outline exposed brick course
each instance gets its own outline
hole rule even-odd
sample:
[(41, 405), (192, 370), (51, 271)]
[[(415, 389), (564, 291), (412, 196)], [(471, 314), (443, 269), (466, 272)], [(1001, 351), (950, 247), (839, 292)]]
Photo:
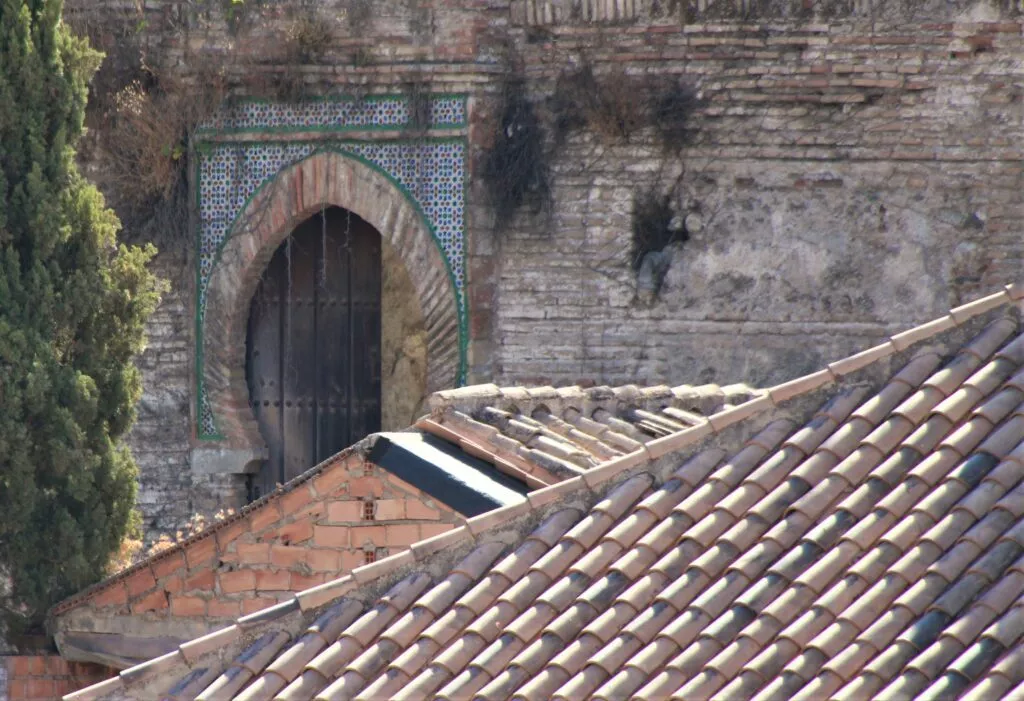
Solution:
[[(305, 560), (306, 554), (306, 548), (300, 546), (280, 545), (273, 545), (270, 551), (270, 563), (275, 566), (282, 567), (298, 567)], [(314, 544), (318, 546), (332, 547), (338, 544), (332, 542), (315, 540)]]
[(197, 541), (184, 551), (188, 568), (191, 570), (211, 563), (215, 557), (217, 552), (217, 542), (215, 538), (211, 537), (206, 537)]
[(156, 578), (162, 578), (176, 572), (180, 571), (185, 564), (184, 552), (176, 552), (157, 560), (152, 563), (150, 567), (153, 574)]
[(255, 590), (255, 575), (253, 569), (240, 569), (235, 571), (224, 572), (219, 575), (220, 592), (223, 594), (235, 594), (247, 592), (251, 592)]
[[(94, 615), (105, 616), (121, 612), (157, 617), (227, 619), (261, 607), (269, 598), (310, 588), (365, 564), (365, 552), (400, 552), (417, 540), (462, 522), (462, 518), (399, 480), (383, 478), (384, 471), (364, 461), (358, 448), (343, 453), (317, 476), (295, 485), (290, 492), (271, 496), (231, 521), (213, 525), (196, 539), (162, 553), (127, 575), (55, 609), (59, 629), (64, 613), (86, 608)], [(361, 519), (367, 495), (375, 495), (376, 520), (368, 522)]]
[(302, 543), (313, 537), (313, 519), (308, 517), (287, 525), (279, 529), (276, 534), (276, 538), (286, 543)]
[(362, 520), (364, 509), (362, 500), (350, 500), (333, 502), (328, 505), (327, 512), (328, 520), (332, 522), (352, 522)]
[(141, 593), (151, 590), (156, 584), (156, 580), (153, 576), (152, 572), (147, 568), (137, 573), (125, 580), (129, 598), (135, 597)]
[(3, 668), (0, 678), (0, 696), (7, 701), (55, 701), (65, 694), (81, 689), (108, 678), (117, 671), (99, 665), (70, 663), (53, 654), (36, 654), (0, 657), (0, 664)]
[(184, 591), (207, 591), (211, 590), (215, 582), (215, 576), (214, 569), (206, 569), (187, 572), (187, 577), (184, 582)]
[(207, 605), (207, 614), (212, 618), (230, 619), (238, 617), (241, 613), (241, 602), (237, 601), (211, 599)]
[(138, 614), (153, 611), (160, 611), (168, 608), (168, 595), (162, 590), (154, 590), (143, 596), (133, 600), (130, 606), (132, 614)]
[(271, 545), (268, 543), (237, 543), (236, 548), (239, 562), (249, 565), (265, 564), (270, 562), (271, 550)]
[(206, 600), (195, 596), (174, 596), (170, 602), (170, 615), (184, 617), (198, 617), (205, 616), (206, 612)]

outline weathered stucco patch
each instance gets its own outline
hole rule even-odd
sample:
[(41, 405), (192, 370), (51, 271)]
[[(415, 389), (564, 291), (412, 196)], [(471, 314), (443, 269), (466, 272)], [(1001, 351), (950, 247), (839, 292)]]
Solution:
[(389, 431), (399, 430), (411, 425), (420, 412), (426, 393), (427, 336), (415, 290), (408, 271), (392, 245), (384, 239), (382, 250), (382, 336), (381, 340), (382, 404), (382, 430)]

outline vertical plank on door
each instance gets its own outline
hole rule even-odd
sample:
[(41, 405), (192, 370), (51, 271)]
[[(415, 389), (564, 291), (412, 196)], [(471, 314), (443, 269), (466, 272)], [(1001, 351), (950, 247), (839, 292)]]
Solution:
[(247, 374), (252, 402), (262, 433), (270, 448), (270, 458), (264, 465), (256, 486), (262, 495), (380, 428), (381, 402), (381, 239), (377, 231), (361, 218), (342, 209), (330, 208), (301, 224), (273, 256), (251, 306), (247, 344)]
[(360, 219), (358, 227), (353, 224), (351, 255), (352, 261), (350, 357), (354, 372), (351, 379), (352, 413), (350, 421), (352, 435), (361, 437), (380, 430), (381, 407), (381, 238), (371, 225)]
[(316, 342), (318, 360), (316, 369), (318, 386), (324, 391), (318, 406), (317, 427), (317, 453), (320, 461), (353, 443), (347, 411), (350, 389), (348, 381), (351, 360), (349, 356), (347, 344), (350, 322), (349, 305), (350, 263), (345, 234), (346, 224), (351, 215), (341, 209), (332, 209), (327, 211), (327, 229), (329, 235), (321, 254), (323, 279), (318, 297), (317, 318), (318, 332)]
[(289, 480), (303, 473), (316, 463), (315, 447), (316, 443), (315, 404), (317, 397), (315, 368), (316, 364), (315, 284), (316, 254), (321, 238), (321, 222), (318, 216), (301, 224), (291, 238), (285, 289), (286, 310), (282, 340), (282, 366), (284, 398), (283, 415), (285, 450), (285, 479)]

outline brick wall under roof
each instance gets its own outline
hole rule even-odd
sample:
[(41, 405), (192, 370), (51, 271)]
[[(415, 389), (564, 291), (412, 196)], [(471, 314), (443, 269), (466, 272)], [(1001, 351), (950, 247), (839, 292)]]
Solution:
[(405, 550), (414, 542), (447, 531), (464, 520), (461, 516), (365, 459), (357, 449), (349, 449), (308, 479), (267, 497), (253, 507), (55, 607), (58, 640), (62, 653), (71, 659), (97, 659), (75, 641), (77, 633), (104, 633), (155, 638), (190, 634), (196, 624), (208, 629), (291, 597), (292, 593), (323, 583), (375, 559)]
[(109, 668), (98, 665), (84, 663), (70, 663), (53, 654), (7, 656), (0, 658), (0, 698), (4, 701), (50, 701), (98, 682), (110, 676), (113, 671)]

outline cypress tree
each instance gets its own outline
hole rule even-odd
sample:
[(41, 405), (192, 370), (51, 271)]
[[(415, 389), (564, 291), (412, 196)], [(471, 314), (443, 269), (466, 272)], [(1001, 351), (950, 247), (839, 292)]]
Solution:
[(140, 375), (132, 359), (144, 347), (144, 323), (158, 301), (157, 281), (146, 268), (155, 250), (124, 247), (117, 242), (118, 221), (97, 190), (80, 175), (75, 164), (75, 147), (82, 132), (88, 84), (102, 57), (61, 23), (62, 0), (0, 0), (0, 610), (11, 634), (38, 626), (50, 604), (104, 576), (110, 557), (133, 524), (137, 473), (132, 457), (120, 442), (134, 419), (134, 407), (141, 393)]

